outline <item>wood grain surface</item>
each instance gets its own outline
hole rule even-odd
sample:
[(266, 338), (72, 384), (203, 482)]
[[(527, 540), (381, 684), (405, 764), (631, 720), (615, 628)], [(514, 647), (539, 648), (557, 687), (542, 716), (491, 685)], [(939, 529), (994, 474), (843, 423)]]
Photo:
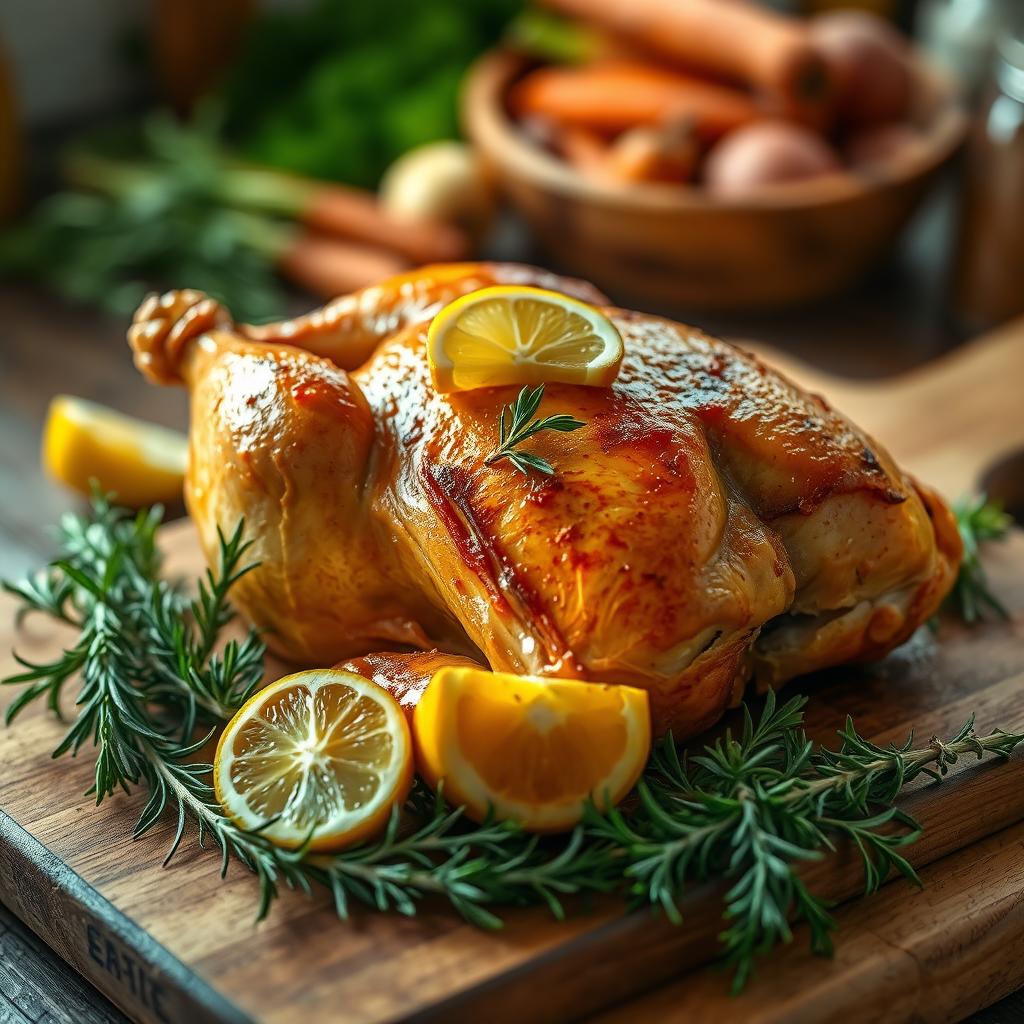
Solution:
[(0, 576), (7, 577), (43, 563), (52, 551), (52, 526), (76, 499), (45, 477), (40, 468), (41, 433), (49, 401), (57, 393), (77, 394), (172, 428), (185, 429), (187, 422), (187, 394), (177, 389), (148, 388), (132, 365), (125, 337), (124, 323), (99, 313), (63, 304), (42, 293), (0, 284), (0, 460)]
[(79, 976), (69, 973), (64, 962), (18, 919), (0, 905), (0, 1024), (127, 1024), (126, 1018), (107, 1000), (99, 998), (92, 986)]
[[(687, 925), (680, 929), (649, 913), (623, 914), (618, 904), (603, 902), (559, 925), (538, 910), (511, 914), (505, 931), (482, 935), (439, 906), (412, 920), (368, 913), (340, 925), (324, 902), (287, 893), (268, 921), (253, 927), (254, 882), (235, 864), (221, 883), (216, 858), (190, 844), (166, 870), (160, 867), (170, 825), (133, 844), (128, 839), (142, 801), (121, 795), (97, 811), (83, 795), (91, 780), (88, 760), (53, 762), (48, 758), (62, 727), (37, 710), (0, 736), (4, 775), (0, 802), (15, 835), (16, 821), (53, 856), (42, 859), (31, 842), (7, 838), (0, 848), (0, 891), (65, 958), (89, 975), (130, 1015), (143, 1020), (261, 1019), (266, 1021), (479, 1020), (566, 1020), (606, 1007), (711, 958), (720, 924), (718, 893), (711, 887), (693, 890), (686, 903)], [(925, 633), (878, 666), (837, 670), (787, 688), (813, 693), (808, 724), (813, 735), (826, 739), (850, 712), (871, 736), (896, 736), (915, 725), (922, 736), (954, 730), (970, 710), (978, 710), (980, 727), (1024, 728), (1024, 540), (1018, 534), (993, 563), (994, 583), (1015, 612), (1014, 622), (972, 630), (947, 625), (936, 639)], [(957, 852), (1024, 820), (1024, 758), (1007, 765), (960, 771), (941, 786), (917, 786), (908, 803), (926, 826), (926, 837), (911, 850), (915, 864), (941, 866)], [(48, 625), (31, 619), (15, 634), (9, 602), (0, 606), (0, 650), (14, 645), (35, 660), (52, 654), (61, 637)], [(989, 953), (999, 984), (984, 993), (960, 993), (966, 1009), (985, 1004), (1021, 982), (1024, 969), (1008, 928), (1007, 938)], [(809, 872), (814, 888), (840, 900), (855, 894), (856, 866), (847, 851)], [(69, 911), (74, 876), (88, 884), (92, 909), (114, 908), (121, 931), (112, 937), (90, 933), (88, 916)], [(164, 532), (172, 571), (196, 572), (200, 560), (187, 522)], [(994, 439), (982, 437), (988, 417), (978, 416), (975, 437), (948, 480), (959, 488), (969, 483)], [(935, 412), (902, 400), (898, 391), (889, 398), (903, 414), (899, 437), (924, 437)], [(970, 919), (957, 915), (940, 919), (954, 948), (972, 949)], [(153, 974), (146, 987), (130, 984), (123, 958), (150, 942), (139, 958)], [(802, 986), (826, 968), (794, 947), (791, 955)], [(920, 970), (916, 990), (925, 1001), (937, 983), (934, 971)], [(1019, 373), (1020, 346), (998, 365), (1002, 374)], [(33, 882), (13, 866), (33, 859), (41, 876)], [(944, 976), (961, 960), (951, 954), (935, 960)], [(988, 875), (971, 875), (971, 885), (988, 888)], [(162, 990), (159, 1014), (154, 1007), (154, 988)], [(56, 879), (63, 864), (75, 875)], [(836, 405), (850, 404), (832, 389)], [(889, 886), (880, 899), (904, 888)]]

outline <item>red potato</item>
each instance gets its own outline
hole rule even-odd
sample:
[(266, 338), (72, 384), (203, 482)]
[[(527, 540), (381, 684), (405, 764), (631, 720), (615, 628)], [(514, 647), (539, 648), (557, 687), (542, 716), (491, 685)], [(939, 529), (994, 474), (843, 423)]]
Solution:
[(837, 88), (837, 114), (845, 124), (852, 127), (864, 127), (905, 118), (909, 111), (913, 89), (913, 76), (910, 64), (908, 44), (895, 28), (880, 17), (864, 11), (842, 10), (819, 15), (810, 24), (811, 39), (828, 63)]
[(912, 125), (905, 123), (888, 123), (866, 129), (850, 137), (845, 144), (844, 153), (851, 166), (862, 168), (876, 167), (903, 159), (911, 159), (914, 154), (923, 150), (925, 139), (921, 132)]
[(764, 186), (812, 178), (838, 170), (841, 166), (838, 156), (821, 137), (798, 125), (781, 121), (764, 121), (741, 128), (722, 139), (709, 153), (704, 168), (704, 184), (711, 194), (724, 197), (745, 197), (755, 194)]

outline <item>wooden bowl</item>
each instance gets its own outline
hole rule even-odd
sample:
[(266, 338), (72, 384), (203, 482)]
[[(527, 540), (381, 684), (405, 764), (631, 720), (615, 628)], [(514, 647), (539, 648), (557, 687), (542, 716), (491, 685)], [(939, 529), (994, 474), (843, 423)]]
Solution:
[(920, 93), (912, 119), (922, 132), (920, 144), (870, 169), (849, 170), (802, 182), (770, 186), (755, 198), (736, 200), (712, 197), (695, 185), (629, 185), (591, 180), (530, 140), (513, 122), (504, 103), (510, 86), (529, 66), (517, 55), (496, 51), (483, 56), (470, 71), (463, 95), (463, 120), (468, 135), (489, 164), (500, 186), (560, 268), (587, 278), (616, 297), (629, 297), (665, 305), (713, 308), (769, 308), (806, 301), (840, 289), (876, 261), (904, 225), (937, 172), (954, 154), (965, 135), (966, 117), (949, 82), (928, 66), (919, 65)]

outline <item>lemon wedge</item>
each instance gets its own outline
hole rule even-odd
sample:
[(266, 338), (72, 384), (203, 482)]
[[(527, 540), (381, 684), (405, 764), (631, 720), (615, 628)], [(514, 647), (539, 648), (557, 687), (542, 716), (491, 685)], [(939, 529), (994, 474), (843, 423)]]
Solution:
[(338, 850), (369, 838), (384, 828), (393, 807), (407, 797), (414, 773), (409, 726), (395, 698), (371, 681), (338, 668), (300, 672), (281, 679), (252, 696), (230, 721), (219, 740), (214, 763), (214, 790), (226, 814), (244, 829), (255, 829), (276, 844), (292, 849), (309, 841), (310, 850)]
[(528, 286), (494, 286), (466, 294), (439, 310), (430, 325), (427, 338), (428, 356), (434, 385), (441, 393), (510, 384), (566, 383), (608, 387), (617, 375), (623, 356), (623, 341), (613, 322), (597, 308), (559, 293)]
[(533, 832), (568, 830), (580, 820), (588, 798), (605, 810), (623, 799), (645, 768), (650, 749), (650, 721), (647, 692), (631, 687), (495, 673), (476, 668), (450, 667), (437, 671), (415, 708), (413, 723), (419, 773), (433, 786), (443, 785), (444, 797), (451, 803), (464, 805), (468, 816), (479, 821), (492, 812), (497, 818), (514, 820)]
[(42, 456), (44, 468), (56, 480), (85, 494), (90, 494), (90, 482), (94, 480), (103, 491), (115, 493), (119, 503), (134, 507), (180, 498), (187, 457), (187, 439), (177, 432), (124, 415), (108, 408), (76, 397), (61, 395), (51, 401), (43, 435)]

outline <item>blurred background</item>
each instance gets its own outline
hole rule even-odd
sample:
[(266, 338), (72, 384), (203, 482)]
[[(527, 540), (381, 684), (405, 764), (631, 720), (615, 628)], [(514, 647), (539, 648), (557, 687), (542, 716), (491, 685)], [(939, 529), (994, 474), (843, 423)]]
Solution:
[(618, 303), (670, 314), (735, 340), (757, 339), (833, 373), (868, 379), (907, 371), (1024, 312), (1024, 50), (1021, 0), (630, 0), (374, 0), (4, 0), (0, 14), (0, 326), (0, 492), (23, 494), (0, 522), (0, 574), (32, 565), (49, 545), (42, 528), (68, 500), (37, 468), (40, 436), (51, 396), (64, 391), (180, 430), (185, 424), (185, 395), (146, 387), (131, 368), (123, 330), (142, 296), (154, 288), (194, 286), (223, 300), (239, 320), (275, 319), (421, 263), (468, 258), (521, 259), (592, 279)]

